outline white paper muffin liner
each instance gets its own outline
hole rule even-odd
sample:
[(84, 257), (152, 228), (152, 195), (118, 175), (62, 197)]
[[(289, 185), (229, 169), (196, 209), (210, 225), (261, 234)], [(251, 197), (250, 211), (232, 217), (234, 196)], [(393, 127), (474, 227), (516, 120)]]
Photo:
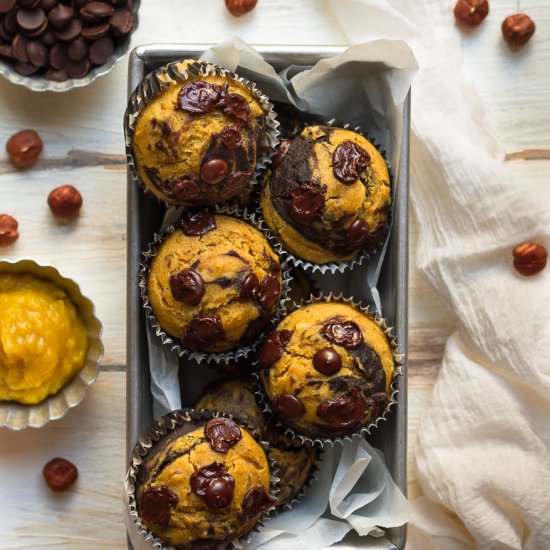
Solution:
[(93, 303), (81, 293), (79, 286), (72, 280), (64, 277), (52, 266), (42, 266), (30, 259), (26, 259), (13, 263), (6, 261), (0, 261), (0, 273), (30, 274), (49, 281), (62, 290), (76, 307), (79, 317), (83, 322), (86, 328), (88, 340), (88, 348), (83, 368), (57, 393), (49, 396), (36, 405), (27, 405), (11, 401), (0, 401), (0, 427), (6, 427), (15, 430), (21, 430), (28, 427), (40, 428), (50, 421), (60, 419), (72, 408), (77, 406), (84, 398), (88, 388), (97, 379), (99, 362), (103, 354), (104, 349), (101, 340), (102, 325), (95, 315)]
[(279, 427), (290, 437), (300, 439), (302, 443), (309, 442), (320, 447), (327, 445), (333, 446), (337, 444), (342, 445), (350, 442), (354, 439), (365, 437), (378, 427), (382, 421), (386, 421), (393, 407), (397, 405), (398, 401), (397, 377), (402, 375), (406, 366), (404, 354), (400, 354), (398, 342), (392, 327), (388, 325), (385, 319), (370, 311), (369, 306), (362, 306), (360, 302), (349, 297), (345, 297), (341, 294), (334, 296), (332, 292), (328, 294), (313, 295), (308, 299), (299, 304), (294, 303), (288, 307), (285, 316), (303, 307), (316, 303), (338, 302), (347, 304), (352, 306), (374, 320), (384, 332), (392, 350), (395, 366), (391, 384), (391, 392), (389, 402), (383, 413), (367, 425), (363, 426), (346, 436), (330, 437), (319, 437), (313, 438), (303, 434), (279, 420), (271, 408), (271, 403), (268, 397), (258, 372), (260, 368), (258, 360), (255, 364), (256, 370), (253, 374), (256, 399), (264, 412), (273, 416), (276, 420)]
[[(287, 249), (278, 236), (269, 226), (264, 218), (261, 203), (261, 196), (256, 197), (255, 208), (258, 219), (273, 247), (281, 257), (283, 257), (292, 265), (300, 267), (306, 272), (323, 274), (328, 273), (334, 274), (338, 272), (342, 273), (347, 270), (363, 264), (380, 249), (384, 246), (390, 235), (393, 216), (394, 200), (394, 184), (395, 180), (386, 153), (376, 141), (371, 138), (359, 126), (353, 127), (348, 124), (338, 123), (334, 118), (326, 122), (318, 123), (328, 126), (350, 130), (361, 135), (375, 147), (385, 160), (389, 173), (392, 202), (391, 203), (391, 213), (388, 220), (388, 229), (384, 238), (376, 247), (369, 249), (361, 249), (356, 257), (352, 260), (336, 262), (329, 262), (321, 264), (308, 261), (294, 254)], [(302, 130), (312, 124), (305, 123), (294, 128), (290, 138), (297, 136)], [(260, 180), (261, 186), (266, 185), (263, 175)]]
[[(173, 223), (160, 233), (154, 235), (154, 239), (143, 253), (144, 259), (141, 263), (139, 285), (143, 306), (150, 325), (162, 343), (178, 354), (180, 357), (215, 365), (221, 362), (236, 361), (244, 359), (257, 350), (262, 339), (279, 321), (285, 310), (285, 305), (289, 298), (291, 276), (286, 261), (279, 257), (281, 268), (282, 283), (281, 290), (281, 298), (278, 306), (274, 312), (270, 321), (254, 341), (245, 345), (241, 345), (230, 351), (213, 353), (189, 350), (176, 338), (166, 333), (157, 321), (149, 301), (147, 290), (147, 283), (152, 261), (161, 245), (168, 236), (177, 229)], [(226, 204), (200, 210), (200, 212), (210, 212), (217, 214), (232, 216), (248, 223), (261, 232), (263, 232), (254, 215), (246, 210), (242, 211), (234, 204)]]
[[(273, 106), (268, 97), (259, 90), (255, 83), (239, 76), (222, 67), (209, 63), (193, 60), (180, 60), (166, 65), (154, 70), (148, 74), (136, 88), (130, 97), (124, 117), (125, 146), (127, 159), (127, 164), (134, 184), (139, 185), (147, 193), (168, 206), (178, 205), (167, 202), (156, 196), (140, 179), (132, 148), (132, 140), (134, 135), (136, 122), (145, 106), (157, 98), (163, 90), (180, 82), (200, 76), (216, 75), (232, 79), (244, 85), (259, 102), (264, 111), (266, 119), (266, 138), (270, 146), (269, 151), (264, 152), (257, 158), (255, 174), (248, 184), (254, 188), (258, 183), (259, 177), (273, 156), (279, 141), (279, 126)], [(230, 200), (237, 200), (238, 196)]]
[[(136, 536), (150, 543), (150, 547), (156, 550), (174, 550), (174, 548), (163, 541), (149, 530), (139, 516), (137, 508), (136, 494), (136, 485), (139, 468), (145, 458), (154, 444), (171, 431), (188, 422), (195, 422), (199, 424), (206, 424), (211, 418), (222, 417), (233, 419), (248, 431), (263, 448), (270, 465), (270, 495), (276, 497), (279, 491), (278, 487), (277, 466), (273, 459), (269, 457), (269, 444), (261, 439), (260, 431), (251, 427), (245, 422), (226, 413), (205, 409), (186, 408), (174, 411), (154, 421), (140, 437), (133, 450), (124, 484), (125, 505), (127, 509), (127, 526), (130, 537)], [(239, 538), (228, 543), (230, 548), (242, 548), (241, 542), (249, 543), (276, 507), (273, 506), (262, 512), (253, 528)]]

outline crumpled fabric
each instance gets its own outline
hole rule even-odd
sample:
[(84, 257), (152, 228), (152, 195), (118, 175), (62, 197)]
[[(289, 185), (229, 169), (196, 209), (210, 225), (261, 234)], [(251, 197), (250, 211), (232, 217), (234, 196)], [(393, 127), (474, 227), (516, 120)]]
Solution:
[[(419, 481), (425, 496), (412, 502), (413, 511), (407, 548), (456, 550), (469, 548), (498, 549), (548, 549), (550, 538), (550, 421), (550, 269), (528, 280), (517, 275), (512, 266), (511, 249), (524, 240), (539, 242), (550, 250), (550, 203), (517, 180), (503, 162), (504, 156), (483, 115), (483, 101), (460, 73), (460, 48), (450, 4), (441, 0), (333, 0), (327, 4), (343, 33), (352, 44), (379, 38), (403, 38), (410, 44), (421, 67), (413, 85), (411, 153), (411, 202), (419, 223), (417, 264), (455, 320), (456, 329), (446, 344), (440, 374), (434, 389), (431, 404), (421, 423), (416, 458)], [(386, 25), (368, 25), (380, 12), (385, 14)]]

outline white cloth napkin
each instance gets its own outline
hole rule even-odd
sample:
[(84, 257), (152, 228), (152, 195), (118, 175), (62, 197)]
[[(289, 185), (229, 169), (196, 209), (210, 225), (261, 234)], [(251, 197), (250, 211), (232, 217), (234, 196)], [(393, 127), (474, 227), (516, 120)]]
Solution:
[[(550, 421), (550, 269), (533, 279), (521, 279), (511, 266), (511, 249), (522, 240), (535, 240), (550, 249), (550, 205), (516, 182), (502, 161), (504, 156), (482, 117), (481, 101), (460, 74), (460, 51), (449, 2), (434, 0), (398, 0), (390, 4), (381, 0), (333, 0), (327, 5), (352, 44), (381, 37), (407, 39), (421, 67), (413, 86), (413, 116), (411, 197), (420, 225), (417, 263), (456, 320), (456, 331), (448, 341), (430, 409), (421, 423), (416, 461), (421, 484), (426, 497), (414, 502), (408, 549), (538, 549), (550, 547)], [(385, 13), (387, 25), (369, 26), (369, 22)]]

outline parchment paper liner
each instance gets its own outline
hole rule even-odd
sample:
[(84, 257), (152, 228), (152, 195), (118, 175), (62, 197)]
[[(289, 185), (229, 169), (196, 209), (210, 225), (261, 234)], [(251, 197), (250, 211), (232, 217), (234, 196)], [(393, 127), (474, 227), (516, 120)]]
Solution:
[[(351, 269), (364, 263), (381, 248), (388, 239), (390, 235), (393, 215), (394, 201), (395, 193), (393, 187), (395, 179), (394, 179), (390, 164), (382, 147), (358, 126), (352, 127), (348, 124), (338, 123), (336, 120), (332, 119), (321, 124), (328, 126), (339, 128), (349, 129), (363, 136), (377, 149), (384, 159), (388, 168), (390, 180), (391, 198), (391, 213), (388, 219), (388, 229), (382, 241), (376, 247), (369, 249), (361, 249), (358, 254), (354, 259), (348, 261), (334, 262), (329, 262), (322, 264), (315, 263), (301, 258), (290, 252), (280, 240), (276, 233), (270, 229), (263, 215), (261, 204), (261, 197), (257, 195), (255, 207), (258, 219), (273, 247), (281, 257), (283, 257), (291, 264), (295, 266), (301, 267), (304, 271), (313, 273), (318, 272), (324, 274), (328, 272), (333, 274), (337, 272), (343, 273), (347, 269)], [(304, 122), (303, 126), (297, 126), (292, 133), (290, 137), (296, 137), (305, 127), (312, 125)], [(261, 175), (260, 182), (262, 186), (266, 185), (265, 181), (265, 175)]]
[[(260, 431), (249, 426), (246, 422), (226, 413), (205, 409), (184, 408), (167, 414), (155, 420), (140, 437), (133, 450), (128, 471), (124, 482), (125, 494), (127, 498), (125, 505), (129, 507), (130, 517), (134, 526), (145, 541), (151, 541), (153, 547), (157, 550), (173, 550), (173, 546), (169, 546), (147, 529), (138, 514), (135, 495), (137, 475), (139, 467), (153, 445), (170, 431), (190, 421), (207, 422), (210, 418), (223, 417), (233, 419), (247, 430), (264, 449), (270, 465), (270, 495), (276, 497), (279, 491), (278, 487), (277, 466), (274, 460), (269, 457), (269, 444), (261, 439)], [(229, 543), (231, 548), (242, 548), (239, 541), (250, 542), (256, 533), (259, 527), (263, 525), (267, 518), (276, 507), (272, 506), (264, 511), (253, 528), (239, 538)]]
[[(266, 138), (270, 145), (270, 150), (261, 154), (257, 159), (255, 173), (248, 185), (253, 187), (257, 185), (259, 176), (271, 159), (279, 142), (279, 123), (276, 118), (276, 114), (268, 97), (257, 88), (255, 83), (239, 76), (219, 66), (209, 63), (192, 60), (180, 60), (163, 66), (149, 73), (136, 88), (130, 97), (124, 117), (125, 144), (128, 167), (134, 184), (139, 184), (145, 192), (156, 198), (160, 202), (170, 206), (174, 205), (159, 198), (143, 183), (139, 177), (132, 149), (132, 141), (137, 120), (143, 108), (160, 95), (163, 90), (181, 81), (185, 81), (190, 77), (213, 75), (230, 78), (239, 82), (245, 86), (260, 103), (266, 116)], [(186, 65), (186, 61), (194, 62)]]
[(23, 76), (17, 72), (12, 64), (1, 58), (0, 63), (0, 74), (14, 84), (26, 87), (30, 90), (37, 92), (66, 92), (75, 88), (79, 88), (87, 86), (98, 78), (111, 72), (117, 63), (121, 61), (126, 55), (130, 47), (132, 36), (136, 30), (139, 22), (138, 13), (140, 5), (140, 0), (133, 0), (132, 13), (134, 17), (134, 26), (131, 32), (118, 42), (110, 59), (105, 63), (101, 65), (93, 67), (88, 74), (81, 78), (70, 78), (61, 82), (51, 81), (40, 75)]
[(253, 373), (255, 394), (258, 401), (264, 413), (273, 415), (279, 427), (284, 431), (285, 435), (322, 447), (326, 445), (333, 445), (338, 444), (343, 445), (347, 442), (351, 442), (353, 438), (363, 437), (371, 433), (381, 422), (386, 420), (391, 410), (398, 402), (397, 377), (402, 374), (406, 366), (404, 354), (399, 353), (399, 345), (391, 327), (387, 324), (385, 319), (370, 311), (369, 307), (362, 306), (361, 302), (349, 297), (345, 297), (341, 294), (334, 296), (332, 292), (328, 294), (313, 295), (308, 299), (299, 304), (294, 303), (288, 307), (285, 316), (296, 310), (311, 304), (317, 303), (338, 302), (348, 304), (372, 318), (383, 330), (391, 347), (395, 363), (395, 367), (392, 379), (390, 400), (384, 412), (373, 421), (350, 434), (345, 436), (312, 438), (299, 433), (294, 429), (281, 422), (273, 412), (258, 372), (260, 368), (258, 361), (254, 364), (257, 370)]
[(8, 402), (0, 401), (0, 427), (6, 427), (15, 430), (21, 430), (28, 427), (39, 428), (51, 420), (61, 419), (72, 408), (77, 406), (84, 398), (88, 388), (96, 380), (98, 373), (98, 366), (104, 350), (101, 340), (102, 325), (95, 316), (93, 303), (81, 293), (79, 286), (72, 280), (64, 277), (52, 266), (42, 266), (30, 259), (26, 259), (13, 263), (6, 261), (0, 261), (0, 273), (30, 274), (49, 281), (64, 291), (76, 308), (80, 319), (84, 322), (87, 331), (88, 341), (88, 347), (84, 367), (57, 393), (48, 397), (36, 405), (26, 405), (12, 401)]
[[(288, 296), (290, 289), (289, 285), (291, 278), (287, 263), (279, 257), (281, 268), (282, 281), (281, 298), (278, 306), (269, 322), (258, 337), (252, 343), (241, 345), (230, 351), (213, 353), (198, 351), (194, 351), (184, 348), (178, 340), (164, 331), (154, 315), (147, 293), (147, 281), (152, 261), (163, 241), (177, 228), (173, 223), (162, 232), (154, 235), (154, 240), (142, 254), (144, 259), (141, 264), (139, 285), (143, 306), (146, 312), (147, 319), (162, 343), (168, 346), (180, 356), (189, 359), (193, 359), (199, 363), (204, 361), (208, 364), (240, 360), (245, 358), (257, 349), (262, 339), (279, 321), (285, 310), (285, 303), (289, 300)], [(232, 216), (248, 223), (263, 233), (263, 231), (256, 220), (254, 213), (240, 210), (235, 204), (225, 204), (203, 209), (200, 211)], [(191, 213), (185, 212), (184, 216)]]

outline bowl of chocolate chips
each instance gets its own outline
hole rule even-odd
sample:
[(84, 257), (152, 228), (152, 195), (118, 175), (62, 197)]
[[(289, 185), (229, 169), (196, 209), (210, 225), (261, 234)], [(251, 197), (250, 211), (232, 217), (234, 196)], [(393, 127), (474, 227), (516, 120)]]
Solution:
[(79, 0), (0, 0), (0, 73), (10, 81), (36, 91), (64, 92), (76, 87), (86, 86), (97, 78), (111, 71), (115, 65), (129, 51), (131, 34), (137, 25), (138, 19), (139, 0), (107, 0), (101, 1)]

